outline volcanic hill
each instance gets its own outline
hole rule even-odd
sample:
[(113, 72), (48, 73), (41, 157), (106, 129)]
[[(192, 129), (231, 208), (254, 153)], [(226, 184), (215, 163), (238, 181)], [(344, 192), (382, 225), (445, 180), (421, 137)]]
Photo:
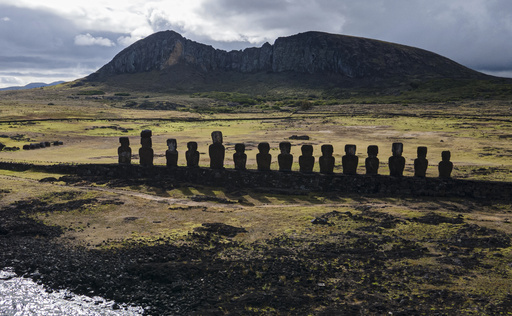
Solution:
[(172, 91), (221, 90), (271, 90), (277, 87), (297, 88), (301, 87), (316, 88), (390, 87), (421, 81), (446, 78), (457, 79), (485, 79), (490, 77), (461, 65), (447, 58), (422, 49), (371, 39), (317, 32), (307, 32), (287, 37), (279, 37), (273, 45), (266, 43), (260, 47), (228, 52), (186, 39), (174, 31), (162, 31), (154, 34), (133, 44), (122, 51), (112, 60), (96, 72), (86, 77), (85, 82), (103, 82), (110, 85), (139, 90)]

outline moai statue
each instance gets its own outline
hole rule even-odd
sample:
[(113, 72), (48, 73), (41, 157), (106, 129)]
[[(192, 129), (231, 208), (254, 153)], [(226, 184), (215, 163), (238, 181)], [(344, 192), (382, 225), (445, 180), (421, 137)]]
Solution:
[(451, 178), (451, 173), (453, 169), (453, 163), (449, 160), (451, 159), (451, 155), (450, 151), (443, 151), (442, 154), (442, 160), (439, 164), (438, 166), (439, 172), (439, 177), (442, 178)]
[(121, 137), (120, 136), (119, 141), (121, 145), (118, 148), (118, 160), (119, 164), (131, 164), (131, 156), (132, 152), (130, 147), (129, 144), (129, 138), (127, 137)]
[(213, 143), (209, 146), (210, 166), (211, 169), (222, 169), (225, 167), (223, 166), (225, 155), (225, 148), (223, 144), (223, 139), (222, 132), (218, 131), (213, 131), (211, 135)]
[(200, 154), (197, 150), (198, 146), (197, 142), (192, 141), (187, 143), (187, 149), (188, 149), (185, 154), (186, 155), (187, 167), (191, 167), (194, 168), (199, 166), (199, 162)]
[(270, 146), (268, 142), (262, 142), (258, 144), (258, 148), (259, 152), (256, 156), (257, 163), (257, 167), (259, 171), (268, 171), (270, 170), (271, 160), (272, 157), (270, 153), (269, 155), (270, 147)]
[(414, 167), (415, 177), (426, 177), (426, 171), (428, 167), (428, 160), (426, 159), (427, 153), (427, 147), (421, 146), (417, 148), (417, 157), (414, 161)]
[(233, 157), (234, 165), (236, 170), (246, 170), (246, 166), (247, 156), (245, 153), (245, 144), (241, 143), (237, 143), (236, 145), (235, 143), (235, 154), (234, 152)]
[(367, 149), (368, 156), (365, 161), (366, 173), (368, 175), (374, 175), (378, 174), (379, 163), (379, 159), (377, 158), (378, 152), (378, 146), (374, 145), (370, 145)]
[(152, 140), (151, 138), (152, 134), (151, 130), (143, 130), (141, 133), (141, 148), (139, 149), (140, 165), (145, 166), (153, 166), (154, 150), (153, 152), (152, 145)]
[(353, 175), (357, 173), (358, 159), (359, 158), (355, 155), (356, 151), (356, 145), (347, 144), (346, 146), (345, 144), (345, 151), (346, 155), (343, 156), (342, 159), (343, 174)]
[(405, 167), (405, 159), (402, 155), (403, 149), (403, 144), (401, 143), (393, 143), (392, 146), (392, 151), (393, 155), (390, 157), (388, 161), (390, 173), (391, 176), (399, 177), (403, 176), (403, 172)]
[(329, 174), (333, 173), (335, 163), (335, 159), (333, 156), (333, 146), (328, 144), (325, 144), (321, 146), (322, 156), (319, 158), (320, 172), (324, 174)]
[(279, 147), (281, 152), (278, 156), (279, 171), (287, 172), (291, 171), (293, 162), (293, 156), (294, 155), (290, 154), (291, 148), (291, 143), (289, 142), (280, 142)]
[(299, 158), (299, 162), (300, 172), (303, 172), (308, 173), (313, 171), (313, 170), (315, 159), (313, 155), (313, 146), (311, 145), (303, 145), (301, 148), (302, 154)]
[(167, 139), (167, 143), (168, 149), (166, 152), (166, 163), (167, 167), (177, 167), (178, 163), (178, 158), (177, 143), (176, 139)]

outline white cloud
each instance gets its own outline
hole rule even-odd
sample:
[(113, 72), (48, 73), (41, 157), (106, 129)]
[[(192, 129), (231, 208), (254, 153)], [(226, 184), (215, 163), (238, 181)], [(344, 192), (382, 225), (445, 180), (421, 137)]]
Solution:
[(5, 22), (9, 22), (11, 19), (8, 17), (3, 17), (1, 20)]
[(14, 85), (21, 84), (22, 82), (19, 78), (10, 76), (0, 76), (0, 88), (3, 87)]
[(115, 43), (110, 40), (111, 39), (100, 37), (94, 37), (88, 33), (84, 35), (78, 35), (76, 36), (74, 41), (75, 45), (82, 46), (94, 46), (94, 45), (110, 47), (115, 46)]
[(22, 71), (11, 72), (7, 71), (0, 71), (0, 88), (15, 86), (23, 86), (30, 83), (39, 82), (49, 83), (59, 81), (72, 81), (86, 76), (96, 69), (85, 68), (78, 64), (74, 67), (66, 68), (54, 68), (50, 70), (32, 69), (25, 69)]

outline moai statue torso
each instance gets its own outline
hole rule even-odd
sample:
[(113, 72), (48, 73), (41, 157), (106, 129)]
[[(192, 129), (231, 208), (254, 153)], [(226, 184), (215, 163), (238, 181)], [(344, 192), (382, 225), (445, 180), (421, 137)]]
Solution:
[(299, 163), (300, 171), (308, 173), (313, 171), (313, 170), (315, 159), (313, 155), (313, 146), (311, 145), (303, 145), (301, 148), (302, 154), (299, 158)]
[(324, 174), (328, 174), (333, 173), (335, 163), (335, 159), (333, 156), (333, 146), (328, 144), (325, 144), (321, 146), (322, 156), (319, 158), (320, 172)]
[(442, 160), (439, 164), (438, 166), (439, 172), (439, 177), (442, 178), (451, 178), (451, 173), (453, 169), (453, 163), (449, 160), (451, 159), (451, 155), (450, 151), (443, 151), (442, 154)]
[(426, 159), (427, 153), (427, 147), (421, 146), (417, 148), (417, 157), (414, 161), (414, 167), (415, 177), (426, 177), (426, 171), (428, 167), (428, 160)]
[(378, 174), (379, 164), (379, 159), (377, 158), (378, 152), (378, 146), (374, 145), (370, 145), (367, 149), (368, 156), (365, 161), (366, 173), (368, 175), (374, 175)]
[(152, 134), (151, 130), (143, 130), (141, 133), (141, 147), (139, 150), (140, 165), (145, 166), (153, 166), (154, 150), (153, 152), (152, 145), (152, 140), (151, 138)]
[(390, 174), (392, 176), (400, 177), (403, 176), (403, 172), (405, 167), (405, 159), (402, 155), (403, 149), (403, 144), (401, 143), (393, 143), (392, 146), (392, 151), (393, 155), (389, 158), (388, 162), (389, 166)]
[(187, 145), (187, 150), (185, 156), (186, 154), (187, 167), (198, 167), (199, 165), (200, 154), (197, 150), (198, 146), (197, 142), (188, 142)]
[(259, 152), (256, 156), (257, 164), (257, 169), (260, 171), (268, 171), (270, 170), (271, 160), (271, 154), (269, 154), (270, 149), (270, 145), (266, 142), (263, 142), (258, 144), (258, 148)]
[(293, 155), (290, 154), (291, 148), (291, 143), (289, 142), (280, 142), (279, 147), (281, 152), (278, 156), (279, 171), (281, 171), (286, 172), (291, 171), (293, 162)]
[(213, 131), (211, 135), (213, 143), (209, 146), (210, 166), (211, 169), (222, 169), (225, 167), (223, 166), (225, 155), (225, 148), (223, 142), (222, 132), (218, 131)]
[(245, 145), (242, 143), (239, 143), (235, 144), (235, 152), (233, 155), (234, 166), (236, 170), (246, 170), (246, 166), (247, 156), (245, 153)]
[(119, 140), (120, 144), (122, 144), (118, 148), (118, 160), (119, 164), (131, 164), (131, 157), (132, 153), (131, 149), (129, 145), (129, 138), (127, 137), (120, 137)]
[(353, 175), (357, 173), (358, 159), (359, 158), (355, 155), (356, 151), (356, 145), (352, 145), (349, 144), (345, 145), (345, 149), (346, 155), (343, 156), (342, 159), (343, 174), (346, 174)]
[(176, 139), (167, 139), (167, 143), (168, 149), (166, 152), (166, 165), (169, 167), (177, 167), (178, 162), (178, 158), (177, 143)]

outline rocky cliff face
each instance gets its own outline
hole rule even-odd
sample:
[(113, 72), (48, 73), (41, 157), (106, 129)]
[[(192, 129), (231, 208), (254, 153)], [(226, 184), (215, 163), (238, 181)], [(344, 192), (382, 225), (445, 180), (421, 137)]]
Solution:
[(446, 58), (428, 51), (406, 46), (369, 39), (316, 32), (308, 32), (286, 37), (278, 38), (273, 45), (266, 43), (261, 47), (228, 52), (189, 40), (172, 31), (165, 31), (156, 33), (135, 43), (122, 51), (111, 61), (95, 73), (89, 76), (90, 80), (101, 79), (116, 75), (160, 71), (172, 72), (173, 68), (177, 65), (190, 67), (202, 73), (210, 73), (218, 71), (229, 71), (247, 74), (261, 72), (273, 73), (326, 74), (340, 76), (344, 78), (383, 78), (401, 76), (419, 78), (428, 77), (475, 78), (484, 75), (460, 65)]

